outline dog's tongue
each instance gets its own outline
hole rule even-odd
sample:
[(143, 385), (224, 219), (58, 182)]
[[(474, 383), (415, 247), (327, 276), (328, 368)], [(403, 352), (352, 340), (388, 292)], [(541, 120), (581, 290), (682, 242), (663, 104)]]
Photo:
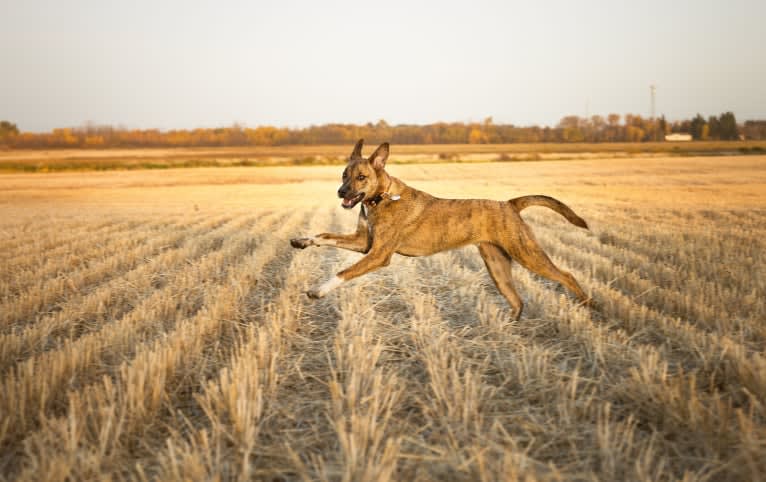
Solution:
[(342, 201), (342, 205), (345, 207), (349, 207), (353, 205), (354, 201), (354, 198), (348, 199), (344, 198)]

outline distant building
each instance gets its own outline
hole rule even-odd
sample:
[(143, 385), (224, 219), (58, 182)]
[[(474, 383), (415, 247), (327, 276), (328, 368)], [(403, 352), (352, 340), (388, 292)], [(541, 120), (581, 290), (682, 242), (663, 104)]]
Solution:
[(685, 133), (673, 133), (665, 135), (665, 140), (668, 141), (690, 141), (693, 139), (691, 134)]

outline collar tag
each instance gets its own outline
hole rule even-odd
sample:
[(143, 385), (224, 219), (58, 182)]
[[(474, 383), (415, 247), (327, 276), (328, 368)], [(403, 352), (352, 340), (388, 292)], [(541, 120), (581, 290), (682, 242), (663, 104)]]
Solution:
[(393, 201), (396, 201), (400, 199), (400, 195), (393, 195), (391, 197), (390, 195), (390, 199)]

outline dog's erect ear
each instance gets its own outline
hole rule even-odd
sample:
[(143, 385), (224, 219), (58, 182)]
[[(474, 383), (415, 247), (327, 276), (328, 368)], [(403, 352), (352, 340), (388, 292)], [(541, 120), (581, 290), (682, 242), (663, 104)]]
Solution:
[(385, 166), (386, 161), (389, 155), (389, 143), (385, 142), (379, 146), (369, 158), (369, 161), (372, 165), (374, 169), (378, 170), (382, 170)]
[(364, 141), (364, 139), (359, 139), (354, 147), (354, 148), (350, 156), (351, 159), (357, 159), (362, 158), (362, 148)]

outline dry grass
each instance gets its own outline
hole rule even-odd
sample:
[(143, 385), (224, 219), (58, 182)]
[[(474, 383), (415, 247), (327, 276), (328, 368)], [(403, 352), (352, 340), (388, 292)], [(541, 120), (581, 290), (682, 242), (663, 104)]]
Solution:
[(390, 267), (355, 281), (317, 302), (301, 293), (359, 257), (327, 248), (293, 251), (286, 240), (298, 234), (352, 229), (356, 220), (333, 199), (339, 173), (337, 167), (246, 168), (0, 176), (0, 478), (11, 480), (159, 479), (164, 480), (762, 480), (766, 471), (766, 262), (766, 157), (750, 157), (392, 166), (391, 173), (437, 195), (505, 199), (531, 192), (560, 197), (590, 222), (591, 232), (576, 229), (551, 213), (531, 209), (524, 214), (556, 263), (572, 271), (600, 305), (595, 311), (578, 307), (562, 289), (519, 268), (514, 274), (527, 307), (522, 321), (509, 321), (509, 308), (493, 286), (474, 247), (423, 258), (395, 258)]
[[(0, 172), (50, 172), (71, 171), (157, 169), (188, 167), (252, 167), (298, 165), (336, 165), (344, 163), (349, 153), (349, 145), (275, 146), (196, 148), (150, 148), (146, 149), (126, 148), (96, 149), (0, 149)], [(593, 159), (744, 154), (759, 155), (766, 153), (766, 141), (739, 141), (652, 142), (644, 143), (541, 143), (397, 145), (395, 162), (400, 164), (454, 162), (464, 163), (469, 162)]]

